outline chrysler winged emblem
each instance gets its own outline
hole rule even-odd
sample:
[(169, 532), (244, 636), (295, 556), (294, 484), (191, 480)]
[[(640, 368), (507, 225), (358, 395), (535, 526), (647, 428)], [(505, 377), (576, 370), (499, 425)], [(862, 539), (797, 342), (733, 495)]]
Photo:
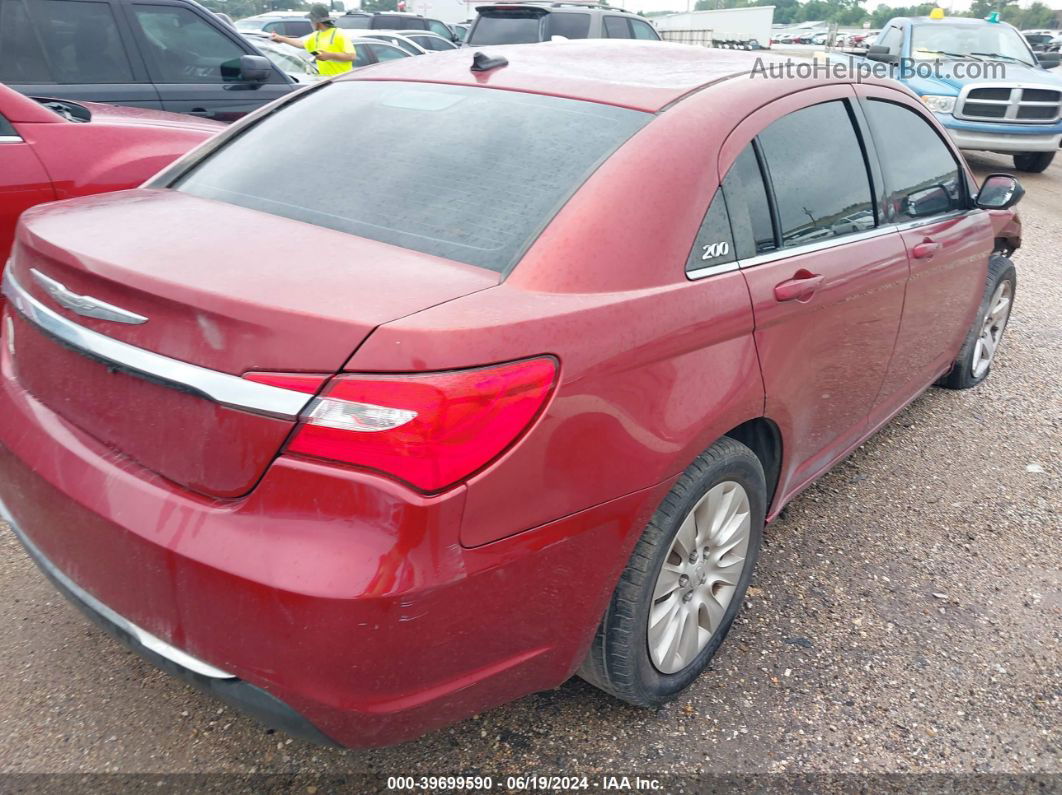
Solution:
[(71, 291), (63, 284), (47, 276), (31, 267), (30, 272), (39, 285), (60, 305), (80, 315), (113, 322), (135, 325), (147, 322), (148, 318), (110, 304), (89, 296), (79, 295)]

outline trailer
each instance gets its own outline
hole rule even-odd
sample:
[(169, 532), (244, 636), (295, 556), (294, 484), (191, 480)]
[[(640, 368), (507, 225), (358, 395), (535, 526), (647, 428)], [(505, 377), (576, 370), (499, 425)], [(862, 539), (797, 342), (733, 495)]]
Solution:
[(770, 47), (774, 6), (751, 6), (742, 8), (687, 12), (667, 15), (654, 19), (655, 26), (664, 40), (710, 47), (718, 47), (736, 49), (753, 49)]

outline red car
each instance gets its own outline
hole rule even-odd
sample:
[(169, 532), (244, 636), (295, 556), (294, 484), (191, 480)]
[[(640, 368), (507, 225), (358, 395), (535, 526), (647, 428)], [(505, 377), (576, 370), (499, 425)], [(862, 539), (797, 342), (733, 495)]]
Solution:
[(40, 203), (137, 186), (190, 149), (226, 127), (218, 122), (165, 112), (55, 99), (30, 99), (0, 83), (0, 207), (0, 267), (8, 258), (18, 216), (27, 208)]
[(765, 521), (930, 385), (969, 388), (987, 376), (1014, 298), (1020, 186), (1010, 175), (991, 176), (979, 191), (959, 152), (918, 99), (893, 83), (749, 79), (753, 56), (659, 43), (567, 42), (448, 53), (400, 62), (313, 86), (241, 122), (140, 189), (52, 205), (25, 213), (7, 280), (0, 382), (0, 495), (9, 521), (35, 560), (72, 599), (150, 659), (291, 733), (351, 746), (394, 743), (579, 675), (632, 704), (659, 705), (692, 683), (724, 638), (751, 577)]

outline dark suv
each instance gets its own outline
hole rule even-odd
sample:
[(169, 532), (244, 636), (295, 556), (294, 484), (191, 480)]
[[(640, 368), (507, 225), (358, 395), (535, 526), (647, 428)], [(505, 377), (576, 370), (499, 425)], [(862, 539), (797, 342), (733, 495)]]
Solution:
[(296, 84), (227, 24), (193, 0), (0, 0), (0, 80), (21, 93), (181, 112), (226, 121), (233, 120), (292, 90)]
[(549, 3), (526, 2), (479, 6), (477, 18), (468, 33), (465, 44), (471, 46), (528, 43), (549, 41), (556, 36), (572, 39), (600, 38), (661, 40), (655, 28), (640, 16), (602, 4), (553, 2)]
[(336, 27), (347, 29), (364, 29), (401, 31), (408, 30), (421, 30), (435, 33), (451, 41), (459, 41), (453, 29), (440, 20), (424, 17), (416, 14), (400, 12), (382, 12), (373, 14), (355, 11), (336, 17)]

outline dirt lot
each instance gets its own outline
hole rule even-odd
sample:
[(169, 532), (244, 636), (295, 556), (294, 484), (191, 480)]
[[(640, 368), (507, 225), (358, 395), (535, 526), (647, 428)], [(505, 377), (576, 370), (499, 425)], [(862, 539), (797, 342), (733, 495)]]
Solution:
[[(0, 768), (7, 772), (277, 772), (291, 774), (376, 774), (530, 773), (866, 771), (1062, 773), (1059, 730), (1062, 693), (1062, 520), (1062, 162), (1043, 175), (1023, 176), (1028, 193), (1022, 205), (1026, 243), (1016, 258), (1019, 276), (1017, 305), (992, 377), (978, 389), (961, 393), (931, 390), (797, 501), (770, 529), (747, 608), (712, 667), (683, 699), (656, 713), (626, 707), (576, 680), (398, 748), (366, 752), (320, 749), (271, 733), (147, 665), (90, 625), (50, 587), (7, 532), (0, 534)], [(979, 175), (1008, 168), (1009, 158), (971, 157)]]

